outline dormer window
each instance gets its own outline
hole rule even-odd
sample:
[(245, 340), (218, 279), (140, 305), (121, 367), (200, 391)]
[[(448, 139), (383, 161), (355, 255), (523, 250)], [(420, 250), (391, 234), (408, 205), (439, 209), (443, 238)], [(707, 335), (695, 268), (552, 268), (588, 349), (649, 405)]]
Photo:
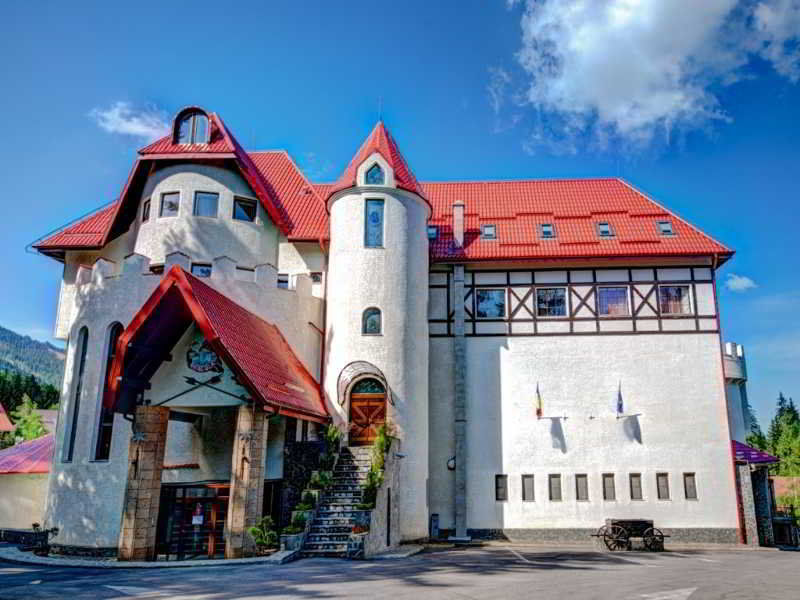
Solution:
[(554, 225), (550, 223), (543, 223), (540, 227), (541, 234), (541, 238), (545, 239), (554, 238), (555, 236), (555, 232)]
[(487, 240), (495, 240), (497, 236), (496, 235), (496, 226), (492, 224), (490, 225), (481, 225), (481, 235), (482, 239)]
[(613, 237), (613, 231), (609, 222), (597, 222), (597, 232), (600, 237)]
[(659, 232), (662, 236), (671, 236), (675, 235), (671, 221), (659, 221), (657, 224)]
[(438, 227), (436, 226), (428, 226), (427, 229), (427, 236), (429, 240), (434, 240), (437, 238), (438, 234)]
[(383, 169), (376, 163), (367, 170), (365, 177), (365, 181), (367, 185), (385, 185), (385, 177)]
[(203, 144), (208, 143), (208, 117), (203, 112), (195, 110), (195, 111), (186, 112), (179, 116), (175, 128), (175, 143), (180, 144)]

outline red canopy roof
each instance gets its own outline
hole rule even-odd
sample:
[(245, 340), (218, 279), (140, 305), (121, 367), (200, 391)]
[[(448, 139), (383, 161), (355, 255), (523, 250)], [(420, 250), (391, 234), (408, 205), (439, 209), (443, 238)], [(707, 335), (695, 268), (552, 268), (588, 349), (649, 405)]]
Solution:
[(125, 381), (148, 381), (192, 322), (200, 329), (211, 347), (234, 372), (241, 383), (266, 410), (311, 420), (324, 421), (329, 417), (318, 384), (296, 356), (278, 328), (243, 308), (201, 280), (175, 266), (169, 271), (120, 337), (116, 357), (111, 369), (104, 403), (111, 409), (130, 409), (133, 392)]
[(14, 430), (14, 426), (11, 422), (1, 402), (0, 405), (0, 432), (9, 432)]
[(54, 434), (51, 433), (37, 439), (17, 444), (0, 452), (0, 475), (17, 474), (49, 473), (54, 449)]

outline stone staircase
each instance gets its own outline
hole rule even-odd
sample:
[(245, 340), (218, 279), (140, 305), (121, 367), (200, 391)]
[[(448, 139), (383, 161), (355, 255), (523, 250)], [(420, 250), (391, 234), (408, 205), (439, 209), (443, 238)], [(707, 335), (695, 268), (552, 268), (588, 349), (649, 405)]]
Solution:
[(356, 505), (362, 501), (362, 486), (370, 469), (372, 450), (371, 446), (343, 447), (334, 466), (333, 484), (321, 499), (316, 515), (301, 551), (301, 557), (337, 557), (344, 558), (358, 553), (358, 549), (349, 547), (350, 537), (353, 527), (359, 522), (369, 522), (369, 510), (357, 510)]

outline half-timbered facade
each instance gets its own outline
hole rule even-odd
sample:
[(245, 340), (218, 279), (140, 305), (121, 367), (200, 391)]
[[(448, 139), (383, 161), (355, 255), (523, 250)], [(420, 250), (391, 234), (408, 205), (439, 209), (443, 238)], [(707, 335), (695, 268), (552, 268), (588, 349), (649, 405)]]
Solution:
[(127, 558), (193, 554), (181, 534), (201, 524), (208, 555), (239, 556), (248, 552), (247, 528), (266, 512), (278, 515), (292, 502), (299, 458), (329, 422), (342, 429), (350, 446), (371, 444), (381, 423), (388, 423), (397, 443), (391, 457), (393, 487), (383, 490), (401, 540), (426, 539), (433, 528), (457, 538), (497, 536), (547, 540), (583, 539), (607, 518), (650, 518), (685, 540), (736, 542), (740, 528), (726, 405), (715, 275), (733, 252), (620, 179), (419, 182), (382, 122), (376, 126), (336, 183), (310, 183), (285, 152), (245, 152), (219, 116), (193, 106), (178, 113), (172, 133), (141, 150), (118, 200), (36, 242), (37, 251), (65, 263), (55, 330), (69, 345), (47, 506), (47, 525), (59, 527), (58, 544), (109, 550)]

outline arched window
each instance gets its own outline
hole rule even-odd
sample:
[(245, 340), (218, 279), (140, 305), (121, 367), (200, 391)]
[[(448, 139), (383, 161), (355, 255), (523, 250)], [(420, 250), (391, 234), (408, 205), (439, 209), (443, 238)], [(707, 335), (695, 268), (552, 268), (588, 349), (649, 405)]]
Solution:
[(121, 323), (115, 322), (109, 327), (107, 355), (106, 356), (105, 375), (101, 389), (100, 396), (101, 400), (96, 443), (94, 456), (94, 460), (108, 460), (110, 455), (114, 421), (114, 413), (106, 409), (102, 402), (105, 390), (108, 384), (108, 379), (112, 363), (116, 357), (117, 343), (124, 329)]
[(63, 462), (71, 462), (73, 458), (79, 416), (80, 400), (85, 369), (86, 358), (88, 343), (88, 328), (85, 326), (80, 329), (74, 357), (75, 362), (74, 375), (75, 380), (72, 407), (72, 412), (69, 429), (65, 434), (66, 445), (64, 445)]
[(356, 394), (385, 394), (385, 388), (378, 380), (370, 378), (365, 379), (362, 379), (355, 383), (351, 391), (351, 395)]
[(362, 334), (369, 335), (374, 335), (381, 334), (382, 323), (381, 312), (378, 308), (372, 307), (367, 309), (363, 312), (362, 319)]
[(181, 114), (177, 120), (175, 127), (175, 143), (182, 144), (203, 144), (208, 142), (208, 118), (203, 112), (195, 110)]
[(385, 177), (383, 169), (376, 163), (368, 169), (365, 176), (365, 180), (367, 185), (385, 185)]

